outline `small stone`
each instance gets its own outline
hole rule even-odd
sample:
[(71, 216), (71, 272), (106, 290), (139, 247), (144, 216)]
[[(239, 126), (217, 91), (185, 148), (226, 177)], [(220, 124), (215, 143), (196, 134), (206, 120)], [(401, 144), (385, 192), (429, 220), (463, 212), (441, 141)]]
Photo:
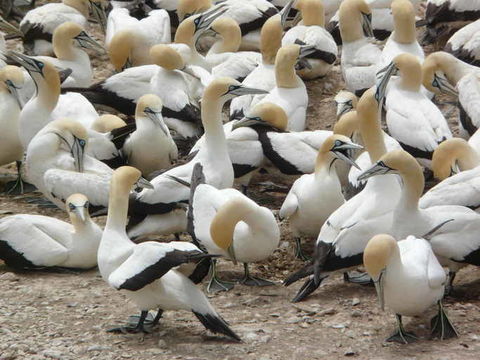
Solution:
[(73, 308), (71, 307), (75, 307), (79, 304), (75, 302), (73, 303), (69, 303), (68, 302), (67, 307)]
[(88, 352), (95, 351), (100, 351), (111, 350), (111, 347), (109, 346), (95, 345), (91, 345), (93, 346), (89, 346), (87, 349)]
[(337, 329), (342, 329), (346, 328), (346, 325), (344, 324), (335, 324), (331, 325), (332, 328)]
[(348, 350), (344, 352), (344, 356), (352, 356), (356, 355), (356, 351), (355, 351), (352, 349), (348, 349)]
[(6, 272), (6, 273), (0, 276), (0, 280), (3, 281), (8, 281), (15, 282), (20, 280), (20, 278), (15, 274), (11, 272)]
[(248, 341), (253, 341), (258, 340), (259, 336), (255, 333), (254, 332), (250, 332), (245, 335), (244, 336), (243, 338)]
[(337, 312), (334, 308), (330, 308), (325, 310), (324, 310), (318, 313), (319, 316), (329, 315), (333, 315), (337, 313)]
[(61, 360), (62, 358), (62, 354), (60, 351), (52, 350), (46, 350), (42, 353), (45, 357), (57, 360)]
[(167, 344), (165, 340), (161, 339), (157, 342), (157, 346), (160, 348), (164, 348), (167, 347)]
[(359, 318), (362, 317), (362, 312), (357, 310), (351, 312), (351, 316), (355, 318)]
[(352, 301), (352, 306), (356, 306), (356, 305), (360, 304), (360, 299), (358, 298), (353, 298)]
[(281, 316), (279, 313), (274, 313), (270, 314), (271, 317), (278, 318)]

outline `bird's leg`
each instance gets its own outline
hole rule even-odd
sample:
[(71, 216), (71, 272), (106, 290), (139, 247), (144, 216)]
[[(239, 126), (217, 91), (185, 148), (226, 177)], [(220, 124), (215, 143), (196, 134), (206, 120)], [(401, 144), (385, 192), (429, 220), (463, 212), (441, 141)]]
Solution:
[(406, 332), (404, 328), (402, 323), (402, 319), (401, 315), (397, 314), (396, 313), (397, 327), (397, 331), (388, 338), (385, 340), (388, 342), (394, 342), (406, 344), (414, 342), (418, 339), (416, 335), (415, 334)]
[(367, 272), (361, 272), (357, 271), (356, 273), (350, 272), (344, 272), (343, 277), (344, 275), (344, 281), (346, 282), (363, 285), (373, 285), (373, 282), (371, 278), (368, 274)]
[(445, 288), (445, 293), (444, 291), (445, 296), (451, 296), (453, 292), (453, 282), (456, 276), (456, 272), (450, 270), (448, 276), (448, 283)]
[(27, 192), (32, 192), (36, 190), (35, 186), (32, 185), (24, 181), (23, 180), (21, 174), (21, 161), (16, 161), (17, 175), (17, 179), (6, 184), (5, 194), (10, 195), (16, 195), (23, 194)]
[(227, 291), (231, 290), (234, 286), (234, 283), (220, 280), (217, 276), (217, 272), (216, 267), (217, 263), (216, 260), (212, 260), (212, 262), (210, 268), (210, 276), (211, 274), (210, 280), (207, 286), (207, 291), (208, 293), (212, 293), (222, 291)]
[(148, 311), (144, 310), (142, 310), (138, 321), (135, 326), (135, 324), (129, 324), (126, 326), (122, 326), (114, 328), (107, 330), (107, 332), (116, 333), (137, 333), (141, 332), (145, 333), (149, 333), (152, 331), (149, 329), (145, 328), (145, 321), (147, 317), (148, 313)]
[(310, 257), (305, 254), (304, 253), (301, 246), (301, 241), (300, 237), (296, 237), (295, 240), (296, 243), (295, 248), (295, 258), (299, 259), (303, 261), (310, 261), (311, 259)]
[(158, 325), (159, 322), (162, 317), (163, 313), (163, 311), (162, 309), (158, 309), (158, 311), (155, 317), (151, 323), (151, 326), (154, 327), (157, 325)]
[(443, 308), (441, 300), (438, 300), (438, 314), (431, 319), (431, 333), (432, 337), (437, 337), (443, 340), (451, 338), (455, 338), (458, 337), (458, 333), (449, 319)]
[(238, 283), (248, 286), (267, 286), (276, 285), (272, 282), (261, 278), (255, 277), (250, 275), (248, 264), (249, 263), (244, 263), (244, 277), (238, 281), (240, 282)]

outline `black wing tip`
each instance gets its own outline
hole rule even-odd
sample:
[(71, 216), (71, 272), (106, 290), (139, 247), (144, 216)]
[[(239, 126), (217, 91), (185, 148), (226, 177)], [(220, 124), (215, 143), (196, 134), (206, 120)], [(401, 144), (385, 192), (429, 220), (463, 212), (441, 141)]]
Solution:
[(220, 333), (225, 335), (237, 341), (238, 342), (242, 342), (241, 338), (232, 330), (230, 328), (225, 320), (218, 315), (207, 314), (203, 314), (192, 310), (194, 314), (204, 326), (207, 329), (215, 333)]

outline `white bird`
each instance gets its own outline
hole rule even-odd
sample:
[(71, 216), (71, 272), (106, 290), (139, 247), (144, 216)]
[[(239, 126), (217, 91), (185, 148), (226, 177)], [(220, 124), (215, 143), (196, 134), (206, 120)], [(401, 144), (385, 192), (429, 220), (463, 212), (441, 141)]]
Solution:
[[(241, 1), (235, 0), (227, 0), (223, 1), (216, 1), (217, 4), (225, 4), (226, 11), (224, 16), (234, 19), (240, 26), (242, 34), (242, 50), (258, 50), (260, 42), (260, 30), (262, 26), (268, 18), (278, 13), (276, 7), (267, 0), (245, 0)], [(212, 0), (179, 0), (177, 12), (180, 22), (184, 21), (190, 15), (203, 12), (211, 9), (213, 6)]]
[[(390, 232), (394, 208), (400, 197), (400, 185), (394, 176), (372, 179), (381, 181), (369, 181), (363, 190), (333, 212), (321, 228), (316, 244), (315, 255), (312, 263), (289, 276), (285, 281), (286, 286), (304, 277), (309, 277), (292, 301), (299, 301), (303, 299), (315, 290), (329, 272), (348, 269), (362, 263), (362, 254), (366, 245), (372, 236), (382, 232)], [(375, 91), (373, 87), (364, 93), (357, 106), (357, 112), (360, 123), (360, 129), (364, 145), (370, 156), (372, 163), (378, 160), (386, 151), (383, 135), (378, 117), (378, 103), (375, 99)]]
[[(280, 13), (272, 16), (264, 24), (261, 30), (260, 45), (260, 49), (262, 56), (262, 61), (242, 82), (243, 86), (258, 88), (266, 91), (270, 91), (276, 86), (275, 77), (275, 61), (277, 53), (282, 45), (283, 29), (285, 27), (288, 15), (294, 0), (290, 0)], [(241, 119), (247, 114), (252, 105), (252, 102), (258, 102), (264, 95), (250, 95), (238, 97), (232, 100), (230, 107), (230, 119)]]
[[(409, 154), (402, 150), (395, 150), (384, 155), (369, 169), (364, 172), (360, 178), (365, 179), (380, 175), (397, 174), (401, 177), (402, 183), (401, 197), (394, 209), (393, 218), (389, 232), (397, 238), (403, 238), (410, 235), (427, 238), (435, 254), (442, 265), (448, 267), (450, 272), (449, 281), (450, 290), (456, 271), (467, 264), (480, 265), (480, 240), (478, 236), (480, 229), (480, 214), (466, 207), (451, 205), (432, 206), (425, 209), (419, 208), (419, 200), (424, 190), (424, 178), (422, 169), (416, 160)], [(383, 201), (390, 203), (391, 201), (383, 197)]]
[(107, 29), (105, 39), (105, 44), (109, 54), (110, 60), (118, 72), (128, 67), (151, 64), (152, 62), (149, 56), (149, 51), (151, 47), (157, 44), (167, 44), (171, 42), (171, 38), (170, 19), (168, 13), (164, 10), (153, 10), (149, 12), (147, 17), (139, 20), (129, 14), (128, 10), (124, 8), (114, 8), (109, 14), (107, 24)]
[(9, 266), (16, 269), (25, 269), (29, 270), (55, 268), (91, 269), (97, 265), (97, 251), (102, 235), (102, 229), (90, 218), (88, 210), (89, 204), (87, 197), (80, 194), (73, 194), (66, 200), (66, 209), (72, 224), (54, 218), (40, 215), (19, 214), (6, 217), (0, 220), (0, 258)]
[[(317, 237), (323, 224), (331, 214), (345, 202), (340, 183), (334, 164), (337, 159), (346, 162), (351, 165), (357, 166), (351, 157), (350, 150), (355, 150), (362, 147), (355, 144), (348, 138), (342, 135), (332, 135), (325, 140), (320, 148), (316, 159), (315, 172), (312, 174), (307, 174), (302, 176), (294, 182), (280, 209), (279, 214), (279, 219), (288, 219), (291, 231), (296, 241), (296, 247), (295, 256), (303, 260), (308, 260), (301, 248), (300, 240), (302, 236), (313, 237)], [(321, 207), (317, 206), (321, 203)]]
[(107, 221), (98, 252), (98, 261), (100, 273), (109, 286), (121, 291), (142, 311), (137, 326), (120, 327), (109, 331), (149, 332), (144, 324), (149, 310), (158, 309), (157, 315), (151, 324), (153, 326), (157, 324), (165, 310), (183, 310), (192, 311), (204, 326), (213, 332), (224, 334), (240, 342), (240, 339), (213, 308), (207, 298), (189, 277), (194, 275), (190, 269), (185, 268), (184, 264), (199, 262), (211, 256), (202, 252), (194, 245), (182, 242), (164, 243), (149, 241), (138, 244), (132, 242), (125, 231), (130, 193), (134, 185), (151, 188), (151, 184), (141, 177), (141, 172), (131, 167), (122, 167), (115, 171), (111, 179), (109, 206)]
[(341, 57), (341, 64), (342, 74), (348, 90), (359, 96), (366, 90), (375, 84), (377, 66), (381, 56), (381, 51), (378, 46), (371, 42), (372, 30), (370, 21), (371, 11), (367, 4), (364, 0), (346, 0), (342, 2), (339, 12), (340, 30), (343, 43)]
[(458, 138), (452, 138), (440, 144), (433, 154), (432, 163), (432, 169), (434, 173), (434, 177), (441, 181), (425, 193), (421, 198), (419, 204), (420, 208), (428, 208), (432, 206), (443, 205), (458, 205), (468, 207), (473, 210), (480, 211), (480, 155), (464, 139)]
[(206, 60), (210, 65), (212, 69), (212, 75), (215, 77), (231, 77), (240, 82), (246, 78), (261, 62), (262, 56), (258, 52), (248, 51), (239, 51), (241, 40), (241, 31), (239, 26), (233, 19), (226, 17), (220, 17), (214, 21), (209, 29), (221, 39), (215, 42), (206, 54)]
[(312, 69), (307, 68), (300, 69), (299, 74), (303, 79), (313, 79), (325, 76), (330, 70), (337, 59), (338, 51), (336, 43), (330, 33), (324, 28), (325, 24), (325, 17), (323, 4), (321, 0), (300, 0), (295, 3), (295, 8), (300, 11), (302, 19), (302, 25), (295, 26), (288, 30), (283, 37), (282, 41), (282, 45), (293, 44), (310, 45), (315, 47), (315, 52), (309, 55), (307, 59)]
[(93, 76), (93, 72), (89, 56), (82, 48), (89, 49), (93, 49), (100, 53), (104, 51), (102, 46), (89, 36), (80, 25), (73, 22), (67, 22), (60, 25), (55, 29), (52, 40), (53, 50), (55, 57), (45, 56), (37, 56), (33, 58), (44, 62), (48, 62), (60, 70), (72, 70), (66, 80), (62, 82), (62, 87), (87, 87), (92, 84)]
[(18, 177), (16, 186), (22, 186), (20, 168), (20, 164), (23, 157), (23, 148), (19, 136), (19, 119), (21, 107), (18, 91), (24, 84), (24, 75), (22, 70), (17, 67), (8, 65), (0, 69), (0, 165), (2, 166), (15, 161), (17, 163)]
[[(272, 282), (249, 275), (248, 263), (262, 261), (268, 258), (278, 246), (280, 238), (280, 230), (276, 220), (270, 209), (260, 206), (237, 190), (228, 188), (220, 190), (210, 185), (204, 183), (201, 164), (196, 164), (192, 173), (191, 190), (193, 194), (189, 210), (189, 221), (191, 221), (195, 241), (210, 254), (219, 255), (234, 262), (244, 262), (244, 277), (238, 282), (250, 286), (264, 286), (273, 285)], [(208, 291), (223, 291), (232, 289), (233, 284), (218, 279), (214, 260), (211, 271), (212, 275), (207, 288)]]
[(438, 337), (442, 340), (459, 336), (443, 309), (442, 300), (444, 294), (446, 279), (446, 274), (435, 256), (429, 243), (424, 239), (410, 236), (403, 240), (397, 242), (395, 238), (389, 235), (381, 234), (374, 237), (368, 242), (363, 256), (365, 268), (374, 281), (382, 311), (385, 305), (395, 314), (397, 322), (396, 331), (385, 341), (389, 342), (410, 343), (418, 339), (415, 334), (407, 332), (404, 328), (402, 321), (402, 316), (416, 316), (424, 314), (432, 305), (438, 304), (438, 314), (431, 319), (432, 331), (432, 336)]
[[(232, 164), (230, 160), (221, 118), (221, 110), (225, 102), (239, 95), (262, 93), (263, 90), (247, 88), (235, 80), (227, 78), (219, 78), (212, 81), (205, 91), (202, 101), (202, 121), (205, 132), (205, 144), (191, 161), (163, 173), (152, 180), (155, 190), (146, 189), (139, 193), (136, 198), (138, 205), (134, 210), (135, 216), (130, 217), (129, 230), (129, 236), (136, 237), (154, 233), (169, 234), (184, 231), (186, 227), (186, 217), (183, 209), (179, 209), (177, 204), (189, 200), (189, 190), (183, 185), (172, 179), (171, 176), (190, 182), (193, 166), (197, 163), (202, 163), (207, 183), (219, 189), (227, 188), (233, 186), (234, 174)], [(163, 209), (163, 214), (159, 215), (158, 209)]]
[(458, 96), (458, 106), (460, 110), (459, 123), (459, 130), (460, 136), (466, 139), (474, 134), (480, 126), (480, 72), (478, 67), (468, 64), (457, 59), (452, 55), (445, 52), (436, 52), (428, 55), (423, 64), (423, 85), (429, 90), (436, 93), (446, 93), (454, 96)]
[(381, 70), (390, 64), (396, 56), (402, 53), (409, 53), (417, 57), (422, 63), (424, 58), (424, 53), (423, 49), (418, 42), (416, 38), (415, 13), (415, 9), (414, 6), (410, 0), (393, 0), (391, 4), (391, 9), (393, 17), (394, 26), (394, 30), (388, 39), (382, 51), (381, 59), (377, 66), (377, 71)]
[(78, 122), (88, 129), (98, 117), (98, 114), (91, 103), (82, 95), (74, 93), (69, 93), (60, 95), (60, 77), (58, 72), (53, 65), (46, 61), (42, 61), (16, 52), (11, 52), (10, 57), (23, 66), (29, 73), (36, 85), (37, 89), (35, 96), (30, 99), (21, 110), (19, 121), (19, 131), (20, 139), (25, 151), (31, 140), (45, 125), (54, 120), (68, 118)]
[(71, 194), (81, 193), (88, 197), (91, 205), (91, 212), (105, 208), (108, 203), (108, 186), (112, 171), (107, 165), (85, 154), (88, 138), (87, 130), (77, 122), (69, 120), (57, 120), (50, 123), (41, 130), (31, 141), (26, 151), (25, 170), (28, 180), (38, 188), (46, 198), (62, 209), (66, 200)]
[(91, 10), (94, 16), (101, 24), (105, 24), (105, 16), (102, 3), (102, 0), (64, 0), (60, 3), (48, 3), (33, 9), (27, 12), (20, 23), (20, 29), (24, 35), (23, 40), (23, 44), (25, 53), (31, 55), (52, 55), (53, 50), (51, 42), (54, 31), (61, 24), (68, 21), (75, 22), (83, 28), (87, 28), (90, 11)]
[(302, 64), (302, 66), (307, 66), (306, 57), (316, 50), (311, 46), (302, 46), (293, 44), (283, 46), (278, 51), (275, 62), (275, 76), (276, 86), (264, 97), (256, 103), (252, 102), (251, 106), (263, 103), (272, 103), (281, 107), (287, 115), (288, 119), (288, 123), (287, 130), (296, 131), (301, 131), (305, 130), (306, 124), (306, 112), (308, 104), (308, 96), (305, 84), (302, 80), (296, 73), (296, 68), (297, 64)]
[(430, 43), (435, 43), (442, 47), (453, 33), (460, 28), (469, 23), (478, 19), (480, 15), (480, 1), (476, 0), (427, 0), (425, 14), (426, 30), (424, 34), (424, 41)]
[(171, 136), (168, 128), (165, 124), (162, 117), (162, 100), (157, 96), (152, 94), (148, 94), (143, 96), (138, 100), (135, 119), (136, 126), (136, 130), (130, 134), (123, 145), (122, 152), (130, 165), (138, 169), (146, 176), (157, 170), (165, 169), (171, 166), (173, 162), (177, 160), (178, 156), (178, 150), (176, 145)]
[(381, 104), (384, 98), (387, 85), (392, 74), (398, 72), (400, 77), (389, 88), (385, 101), (386, 121), (389, 134), (397, 140), (404, 149), (417, 158), (423, 166), (430, 168), (433, 152), (441, 142), (452, 137), (448, 124), (443, 114), (433, 102), (421, 91), (422, 75), (422, 67), (417, 57), (411, 54), (403, 53), (395, 57), (380, 80), (377, 90), (377, 96)]
[(460, 29), (449, 39), (445, 47), (445, 51), (452, 54), (457, 58), (471, 65), (480, 66), (480, 20), (476, 20)]

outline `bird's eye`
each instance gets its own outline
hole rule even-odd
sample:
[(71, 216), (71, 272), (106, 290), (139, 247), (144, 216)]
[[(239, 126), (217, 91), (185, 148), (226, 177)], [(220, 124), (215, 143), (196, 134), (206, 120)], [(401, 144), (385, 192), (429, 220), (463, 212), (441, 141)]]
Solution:
[(84, 208), (88, 209), (89, 207), (89, 201), (86, 201), (84, 205)]
[(198, 25), (200, 22), (200, 17), (197, 17), (194, 21), (195, 25)]
[(234, 85), (230, 85), (228, 89), (229, 89), (229, 92), (233, 91), (239, 88), (241, 86)]
[(69, 203), (68, 206), (70, 210), (71, 211), (75, 210), (75, 205), (74, 205), (71, 203)]
[(345, 103), (349, 106), (352, 106), (352, 100), (349, 100)]
[(432, 86), (435, 87), (439, 87), (439, 84), (436, 78), (434, 78), (434, 80), (432, 82)]
[(82, 148), (83, 147), (86, 145), (86, 141), (82, 139), (79, 140), (79, 144)]
[(44, 63), (40, 62), (36, 61), (38, 62), (36, 62), (39, 69), (42, 70), (44, 66)]
[(334, 144), (336, 146), (341, 146), (342, 144), (343, 143), (339, 140), (336, 140)]

